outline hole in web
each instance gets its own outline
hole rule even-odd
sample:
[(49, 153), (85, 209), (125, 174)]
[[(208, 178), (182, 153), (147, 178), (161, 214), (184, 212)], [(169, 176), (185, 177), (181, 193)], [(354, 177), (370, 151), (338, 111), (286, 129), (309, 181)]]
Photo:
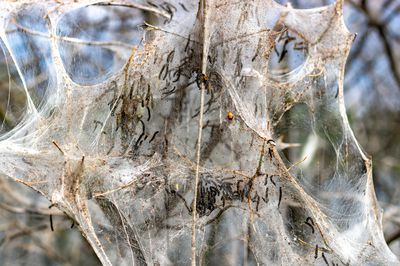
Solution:
[(149, 15), (138, 9), (113, 6), (98, 6), (92, 5), (74, 10), (63, 16), (58, 23), (57, 34), (61, 37), (59, 43), (61, 57), (65, 68), (71, 79), (75, 82), (81, 85), (92, 85), (100, 83), (106, 80), (118, 72), (126, 62), (131, 54), (134, 47), (139, 44), (144, 33), (141, 27), (144, 21)]
[(1, 45), (0, 60), (0, 80), (2, 81), (0, 84), (0, 136), (8, 132), (17, 126), (22, 120), (24, 116), (26, 110), (27, 102), (26, 94), (22, 86), (22, 83), (20, 79), (16, 69), (8, 52), (5, 47), (4, 43), (1, 40), (0, 45)]
[[(11, 54), (12, 54), (19, 69), (26, 85), (28, 96), (32, 101), (36, 108), (42, 107), (46, 104), (48, 99), (55, 91), (55, 81), (56, 81), (51, 51), (51, 46), (49, 38), (48, 21), (46, 18), (46, 12), (43, 7), (35, 5), (27, 5), (14, 16), (10, 17), (6, 32)], [(15, 72), (11, 75), (18, 75), (15, 68)]]
[(306, 41), (299, 36), (295, 33), (286, 28), (283, 28), (280, 34), (276, 38), (274, 47), (271, 53), (268, 61), (268, 65), (269, 73), (277, 78), (281, 78), (285, 80), (287, 75), (298, 71), (306, 61), (308, 53), (308, 49)]

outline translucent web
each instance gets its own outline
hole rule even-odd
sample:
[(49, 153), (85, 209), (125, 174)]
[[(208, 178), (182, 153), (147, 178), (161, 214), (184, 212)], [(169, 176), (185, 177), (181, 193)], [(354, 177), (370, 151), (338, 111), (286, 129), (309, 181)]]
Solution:
[(376, 199), (372, 179), (371, 161), (363, 152), (350, 129), (344, 106), (343, 91), (344, 64), (355, 35), (348, 32), (343, 22), (341, 2), (318, 9), (298, 10), (282, 6), (271, 0), (239, 1), (206, 0), (200, 1), (49, 1), (41, 4), (28, 1), (3, 1), (0, 8), (1, 68), (2, 87), (0, 103), (0, 174), (35, 189), (74, 220), (104, 265), (393, 265), (399, 263), (384, 241), (381, 223), (382, 214)]

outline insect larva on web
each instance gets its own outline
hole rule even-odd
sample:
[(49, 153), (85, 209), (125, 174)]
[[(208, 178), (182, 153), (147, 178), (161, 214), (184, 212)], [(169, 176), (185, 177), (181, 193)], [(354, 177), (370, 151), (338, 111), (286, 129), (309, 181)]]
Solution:
[(280, 205), (282, 198), (282, 187), (280, 187), (279, 190), (279, 196), (278, 207), (279, 209)]
[[(311, 217), (307, 217), (306, 222), (305, 220), (305, 224), (306, 224), (311, 228), (312, 232), (313, 235), (315, 231), (314, 228), (314, 223)], [(311, 223), (308, 222), (310, 221)]]

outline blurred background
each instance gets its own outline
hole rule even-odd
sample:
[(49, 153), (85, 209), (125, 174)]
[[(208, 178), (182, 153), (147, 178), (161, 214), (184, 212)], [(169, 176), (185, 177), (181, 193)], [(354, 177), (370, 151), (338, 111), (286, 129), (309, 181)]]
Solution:
[[(400, 52), (400, 0), (345, 0), (345, 21), (350, 31), (357, 34), (347, 62), (344, 88), (347, 114), (356, 137), (366, 153), (372, 157), (374, 181), (377, 197), (384, 212), (383, 223), (385, 238), (391, 250), (400, 257), (400, 144)], [(49, 208), (50, 204), (44, 197), (20, 184), (0, 178), (0, 265), (99, 265), (100, 263), (72, 221), (56, 208)], [(16, 76), (13, 81), (8, 80), (8, 72), (13, 70), (2, 67), (0, 71), (0, 117), (3, 122), (0, 133), (8, 132), (21, 118), (23, 110), (16, 108), (6, 120), (2, 107), (7, 105), (9, 86), (18, 86), (19, 81)], [(330, 4), (335, 1), (321, 0), (275, 0), (281, 4), (288, 4), (301, 9), (318, 7)], [(105, 75), (99, 70), (94, 74), (92, 67), (84, 66), (78, 73), (87, 73), (80, 78), (86, 82), (94, 76), (105, 78), (113, 73)], [(136, 23), (129, 20), (128, 13), (115, 9), (120, 19), (128, 28)], [(27, 100), (17, 94), (13, 97), (16, 105)], [(118, 59), (112, 58), (108, 60), (116, 60), (115, 65), (123, 65), (124, 56)], [(35, 71), (41, 73), (49, 70), (44, 66), (40, 66)], [(41, 87), (46, 88), (51, 80), (45, 78)], [(60, 30), (61, 35), (70, 37), (68, 30)], [(43, 89), (37, 99), (42, 99), (47, 92)], [(2, 62), (8, 59), (8, 54), (3, 54)], [(76, 58), (88, 63), (87, 58)], [(130, 43), (134, 45), (138, 38), (136, 33), (136, 39)], [(35, 52), (35, 47), (30, 46), (31, 52)], [(46, 32), (38, 27), (37, 31)], [(101, 21), (95, 22), (101, 26)], [(93, 35), (99, 32), (93, 30)], [(130, 37), (134, 35), (128, 31)], [(34, 105), (41, 105), (39, 101)]]

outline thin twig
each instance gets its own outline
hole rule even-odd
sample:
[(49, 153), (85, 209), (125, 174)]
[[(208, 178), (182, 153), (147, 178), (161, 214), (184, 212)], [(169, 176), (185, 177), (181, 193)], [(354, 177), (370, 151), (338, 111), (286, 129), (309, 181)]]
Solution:
[[(205, 90), (206, 90), (204, 82), (200, 82), (200, 87), (201, 93), (200, 98), (200, 113), (198, 127), (198, 138), (197, 142), (196, 163), (196, 170), (195, 177), (193, 206), (192, 219), (192, 228), (191, 251), (191, 265), (196, 266), (196, 233), (197, 211), (197, 202), (198, 190), (199, 174), (200, 164), (201, 150), (202, 132), (203, 126), (204, 104)], [(208, 35), (207, 18), (208, 20), (207, 11), (207, 7), (206, 0), (200, 0), (199, 12), (203, 12), (201, 17), (202, 21), (203, 38), (202, 63), (202, 74), (206, 75), (207, 67), (208, 42), (207, 41)]]

